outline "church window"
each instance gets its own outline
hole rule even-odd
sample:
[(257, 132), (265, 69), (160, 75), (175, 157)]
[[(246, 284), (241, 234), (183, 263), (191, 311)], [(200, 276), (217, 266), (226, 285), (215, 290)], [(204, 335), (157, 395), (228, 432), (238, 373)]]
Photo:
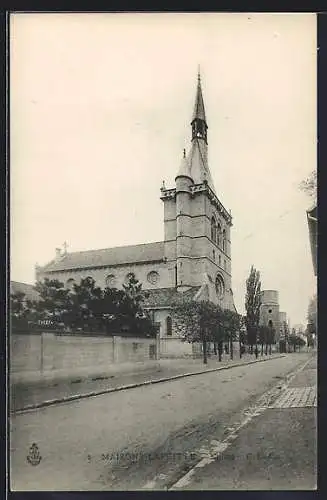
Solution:
[(87, 276), (85, 279), (85, 283), (89, 285), (90, 286), (92, 286), (92, 284), (95, 284), (95, 281), (93, 277), (91, 276)]
[(224, 228), (223, 233), (223, 239), (222, 243), (223, 251), (226, 251), (226, 231)]
[(270, 310), (267, 312), (272, 313), (272, 309), (268, 309)]
[(111, 274), (110, 274), (106, 277), (105, 282), (107, 287), (114, 287), (116, 283), (116, 279), (115, 275)]
[(172, 318), (169, 316), (167, 316), (166, 321), (166, 330), (167, 336), (172, 336)]
[(213, 260), (215, 260), (215, 250), (213, 250)]
[(221, 244), (221, 227), (220, 223), (218, 223), (217, 230), (217, 244), (220, 248)]
[(217, 226), (216, 221), (214, 217), (212, 217), (211, 222), (211, 240), (215, 242), (216, 244), (217, 234)]
[(73, 291), (73, 285), (75, 284), (75, 280), (72, 278), (71, 278), (67, 280), (66, 284), (66, 288), (69, 290)]
[(147, 281), (151, 284), (155, 285), (159, 280), (159, 275), (156, 271), (152, 271), (148, 273), (147, 277)]
[(224, 295), (225, 291), (225, 286), (223, 278), (219, 273), (216, 278), (215, 287), (216, 287), (216, 291), (218, 298), (222, 299)]
[(219, 266), (221, 266), (221, 255), (219, 255), (218, 260)]
[(226, 259), (224, 259), (224, 267), (225, 271), (227, 267), (226, 263)]

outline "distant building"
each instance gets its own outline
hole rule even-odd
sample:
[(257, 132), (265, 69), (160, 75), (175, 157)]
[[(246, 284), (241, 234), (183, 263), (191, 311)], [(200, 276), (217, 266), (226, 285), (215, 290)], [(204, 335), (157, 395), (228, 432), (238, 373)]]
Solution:
[(39, 300), (39, 295), (34, 286), (30, 284), (24, 283), (23, 282), (11, 281), (10, 284), (10, 295), (16, 294), (19, 293), (23, 293), (24, 297), (23, 301), (25, 302), (28, 300), (32, 301), (33, 300)]
[(198, 77), (195, 104), (191, 124), (191, 143), (189, 153), (184, 152), (175, 179), (175, 185), (168, 189), (163, 182), (160, 196), (164, 206), (164, 240), (159, 242), (120, 247), (69, 253), (57, 249), (55, 259), (44, 266), (36, 268), (36, 276), (38, 280), (46, 278), (58, 279), (69, 288), (82, 278), (91, 277), (95, 280), (97, 285), (103, 288), (107, 286), (121, 288), (131, 275), (138, 279), (149, 293), (144, 305), (151, 313), (153, 321), (160, 329), (160, 336), (173, 336), (170, 305), (177, 295), (189, 300), (208, 300), (224, 308), (235, 310), (231, 284), (231, 235), (232, 217), (219, 200), (212, 179), (208, 164), (207, 122), (199, 74)]
[(288, 327), (287, 316), (286, 312), (279, 311), (279, 317), (280, 335), (280, 340), (286, 340), (288, 332)]

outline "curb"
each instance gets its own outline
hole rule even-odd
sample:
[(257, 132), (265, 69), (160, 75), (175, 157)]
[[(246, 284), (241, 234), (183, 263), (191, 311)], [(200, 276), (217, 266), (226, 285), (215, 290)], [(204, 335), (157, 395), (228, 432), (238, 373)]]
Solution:
[(29, 411), (62, 403), (70, 402), (91, 397), (135, 388), (148, 385), (152, 385), (172, 380), (208, 373), (230, 369), (235, 367), (246, 366), (251, 364), (269, 361), (275, 359), (286, 357), (283, 353), (282, 355), (278, 355), (271, 358), (267, 358), (256, 360), (248, 361), (244, 363), (241, 362), (230, 365), (199, 371), (180, 374), (168, 377), (129, 384), (116, 387), (91, 392), (83, 394), (79, 394), (65, 397), (48, 400), (40, 403), (27, 405), (23, 408), (18, 409), (12, 412), (14, 414), (21, 414)]

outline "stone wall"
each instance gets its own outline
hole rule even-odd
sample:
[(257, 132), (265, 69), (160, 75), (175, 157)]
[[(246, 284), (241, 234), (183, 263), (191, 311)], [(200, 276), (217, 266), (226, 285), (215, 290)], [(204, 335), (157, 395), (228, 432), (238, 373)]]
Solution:
[(117, 336), (113, 337), (77, 335), (58, 335), (54, 333), (43, 333), (39, 334), (12, 334), (11, 341), (10, 372), (13, 373), (29, 371), (36, 371), (45, 372), (53, 370), (62, 370), (76, 368), (98, 367), (118, 363), (145, 361), (155, 358), (155, 339), (125, 338)]

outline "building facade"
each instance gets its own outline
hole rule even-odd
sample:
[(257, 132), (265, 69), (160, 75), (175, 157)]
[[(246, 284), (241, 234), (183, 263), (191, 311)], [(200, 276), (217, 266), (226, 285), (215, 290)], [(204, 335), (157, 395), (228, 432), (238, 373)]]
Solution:
[(170, 310), (170, 305), (178, 295), (197, 300), (208, 300), (225, 308), (235, 310), (231, 284), (231, 234), (232, 220), (231, 213), (224, 208), (217, 195), (208, 165), (208, 129), (200, 79), (198, 75), (195, 103), (191, 124), (191, 137), (189, 153), (184, 150), (174, 184), (171, 188), (161, 187), (160, 195), (164, 210), (164, 240), (154, 243), (69, 253), (57, 249), (55, 259), (44, 266), (36, 268), (36, 279), (41, 280), (45, 278), (58, 279), (68, 287), (72, 287), (75, 282), (79, 283), (81, 278), (92, 277), (100, 287), (112, 287), (121, 288), (132, 275), (141, 282), (148, 295), (144, 305), (151, 313), (153, 322), (157, 324), (162, 337), (174, 335)]

